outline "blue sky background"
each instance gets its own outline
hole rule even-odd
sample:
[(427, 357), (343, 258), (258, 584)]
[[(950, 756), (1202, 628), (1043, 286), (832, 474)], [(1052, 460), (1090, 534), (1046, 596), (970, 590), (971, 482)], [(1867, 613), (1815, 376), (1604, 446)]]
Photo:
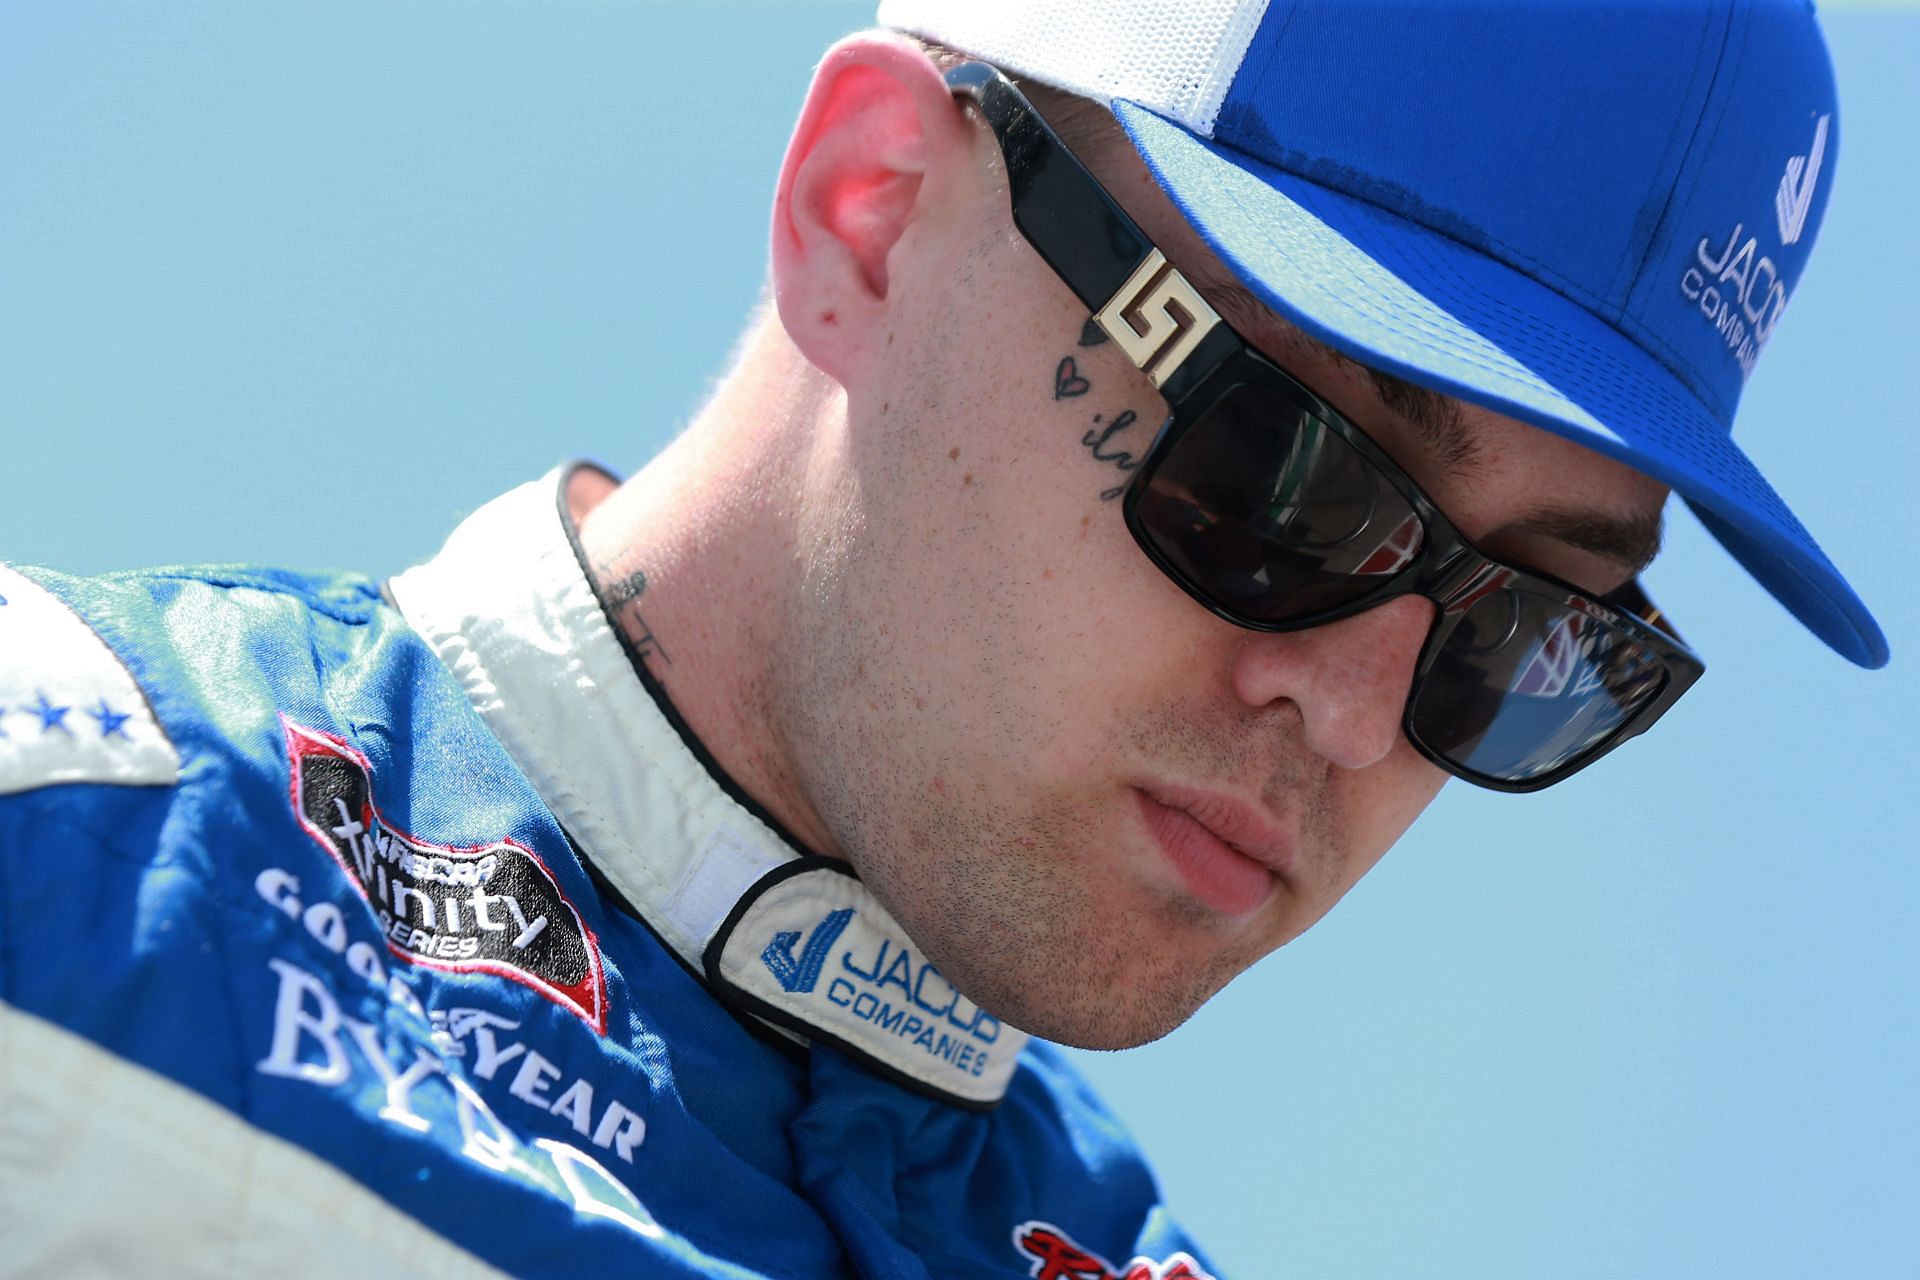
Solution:
[[(1920, 458), (1914, 348), (1919, 331), (1920, 13), (1882, 5), (1827, 13), (1844, 98), (1837, 188), (1815, 263), (1751, 383), (1738, 434), (1879, 613), (1896, 653), (1889, 671), (1859, 673), (1802, 632), (1680, 511), (1651, 587), (1711, 664), (1708, 676), (1655, 733), (1559, 790), (1517, 799), (1455, 787), (1336, 913), (1155, 1047), (1082, 1061), (1158, 1163), (1171, 1203), (1228, 1274), (1241, 1276), (1608, 1277), (1920, 1276), (1920, 845), (1906, 809), (1919, 789), (1920, 617), (1912, 592)], [(697, 407), (759, 287), (772, 176), (815, 56), (871, 12), (854, 3), (90, 3), (0, 0), (0, 554), (85, 571), (169, 561), (247, 560), (392, 572), (431, 552), (461, 514), (571, 454), (637, 469)]]

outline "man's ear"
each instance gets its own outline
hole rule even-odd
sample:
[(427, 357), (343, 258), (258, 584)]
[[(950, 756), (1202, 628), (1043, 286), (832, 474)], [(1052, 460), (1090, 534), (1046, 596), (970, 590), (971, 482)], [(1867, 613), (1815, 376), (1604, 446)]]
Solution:
[(784, 160), (774, 200), (771, 252), (775, 299), (784, 330), (812, 363), (844, 385), (886, 320), (890, 286), (888, 258), (910, 225), (932, 211), (934, 193), (926, 177), (955, 172), (974, 141), (966, 119), (933, 63), (919, 47), (892, 33), (873, 31), (849, 36), (831, 47), (818, 67)]

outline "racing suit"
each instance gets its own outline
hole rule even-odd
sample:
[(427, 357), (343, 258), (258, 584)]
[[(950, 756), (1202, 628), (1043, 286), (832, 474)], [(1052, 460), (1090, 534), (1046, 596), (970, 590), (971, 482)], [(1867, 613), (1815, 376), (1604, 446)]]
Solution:
[(0, 1275), (598, 1275), (725, 1277), (1191, 1277), (1205, 1275), (1129, 1141), (1056, 1051), (999, 1022), (947, 982), (844, 864), (804, 852), (712, 763), (611, 621), (580, 560), (563, 470), (499, 498), (461, 524), (437, 558), (391, 581), (230, 568), (77, 577), (0, 568)]

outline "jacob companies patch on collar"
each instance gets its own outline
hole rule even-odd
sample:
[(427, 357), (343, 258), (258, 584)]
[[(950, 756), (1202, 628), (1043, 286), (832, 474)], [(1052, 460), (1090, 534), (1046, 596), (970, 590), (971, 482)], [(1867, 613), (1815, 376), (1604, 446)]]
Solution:
[(377, 916), (390, 951), (404, 960), (446, 970), (488, 972), (525, 984), (604, 1032), (606, 1015), (605, 980), (597, 942), (537, 853), (508, 839), (461, 848), (421, 841), (386, 822), (374, 802), (371, 766), (348, 742), (281, 717), (289, 751), (291, 800), (300, 825), (332, 856)]
[(960, 993), (914, 945), (843, 862), (806, 856), (776, 867), (744, 893), (707, 948), (705, 966), (710, 981), (731, 999), (772, 1022), (833, 1043), (924, 1090), (966, 1105), (990, 1106), (1002, 1096), (1027, 1036), (1005, 1025)]

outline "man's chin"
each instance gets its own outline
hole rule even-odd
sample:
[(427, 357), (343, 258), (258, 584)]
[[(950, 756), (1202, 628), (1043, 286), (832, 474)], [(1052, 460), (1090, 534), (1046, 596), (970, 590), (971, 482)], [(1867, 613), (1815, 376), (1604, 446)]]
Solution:
[(1188, 1019), (1195, 1010), (1186, 1008), (1176, 1016), (1150, 1024), (1132, 1025), (1090, 1025), (1075, 1021), (1063, 1021), (1052, 1030), (1035, 1028), (1031, 1034), (1054, 1043), (1086, 1050), (1113, 1051), (1136, 1048), (1153, 1042), (1169, 1034)]
[(1003, 1022), (1051, 1042), (1088, 1050), (1117, 1050), (1133, 1048), (1156, 1041), (1178, 1028), (1231, 978), (1231, 972), (1216, 979), (1166, 973), (1098, 976), (1064, 989), (1049, 983), (1050, 989), (983, 992), (980, 1005)]

